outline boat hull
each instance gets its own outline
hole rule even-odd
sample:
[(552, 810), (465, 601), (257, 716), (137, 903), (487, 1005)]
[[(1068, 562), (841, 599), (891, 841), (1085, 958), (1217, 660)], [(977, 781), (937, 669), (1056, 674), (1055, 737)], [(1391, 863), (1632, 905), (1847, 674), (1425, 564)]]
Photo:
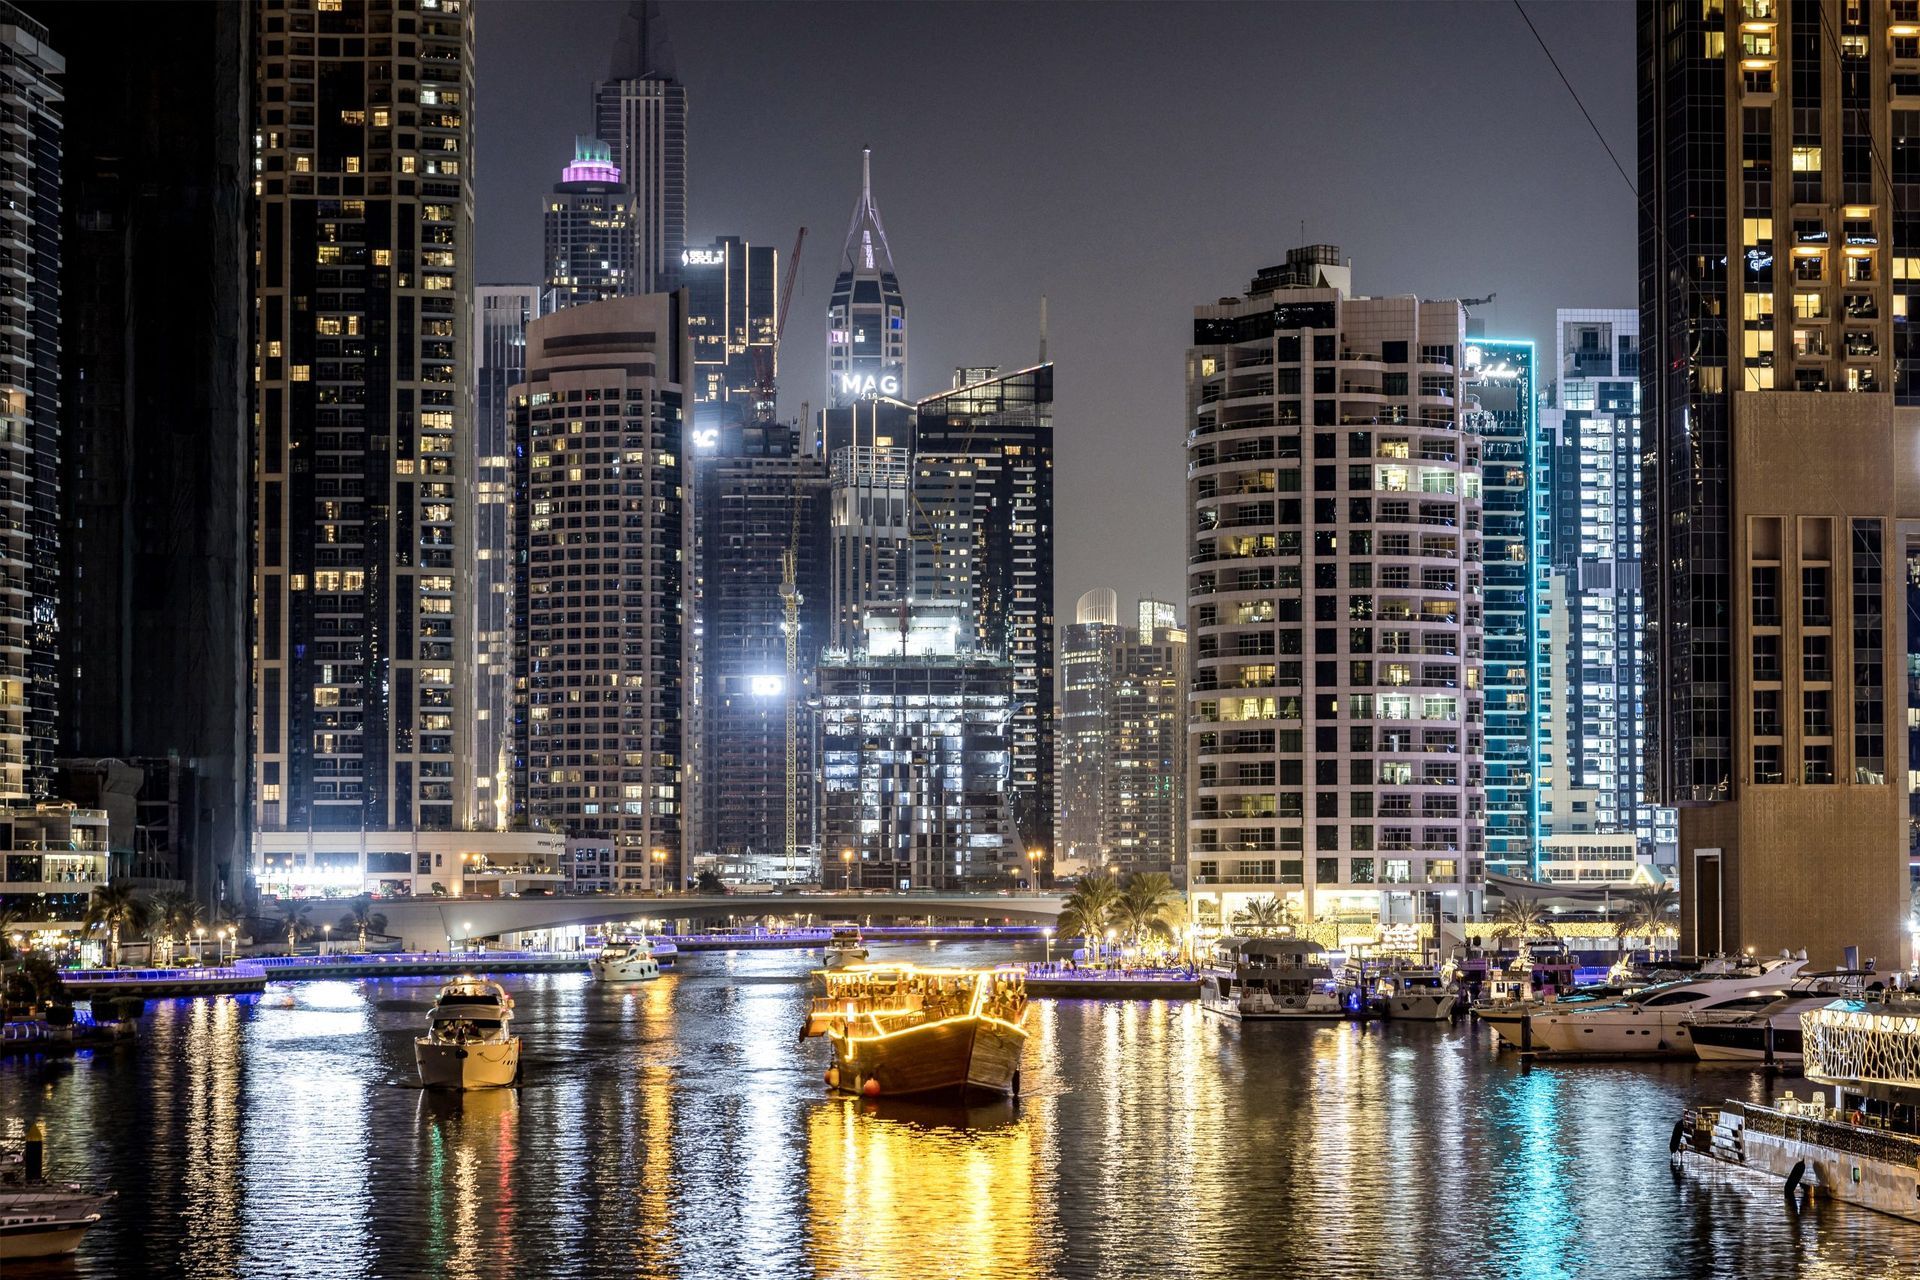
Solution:
[[(1764, 1064), (1768, 1061), (1764, 1027), (1747, 1025), (1708, 1025), (1693, 1025), (1690, 1034), (1696, 1055), (1702, 1062), (1722, 1062), (1746, 1064)], [(1799, 1066), (1802, 1062), (1801, 1030), (1775, 1028), (1772, 1061), (1777, 1065)]]
[(18, 1226), (0, 1225), (0, 1260), (23, 1260), (59, 1257), (74, 1253), (81, 1243), (86, 1232), (93, 1224), (89, 1222), (76, 1224), (26, 1225)]
[[(1918, 1144), (1832, 1122), (1785, 1116), (1769, 1108), (1729, 1108), (1720, 1113), (1712, 1130), (1688, 1133), (1679, 1150), (1700, 1158), (1786, 1179), (1800, 1168), (1802, 1185), (1817, 1189), (1821, 1196), (1913, 1221), (1920, 1221), (1920, 1171), (1913, 1154), (1900, 1149)], [(1880, 1158), (1874, 1139), (1905, 1158), (1897, 1160)]]
[(1423, 1021), (1445, 1021), (1452, 1017), (1458, 998), (1454, 992), (1434, 993), (1397, 994), (1381, 998), (1381, 1010), (1384, 1016), (1392, 1020)]
[(611, 983), (624, 983), (648, 981), (658, 978), (660, 974), (658, 963), (651, 956), (610, 961), (597, 956), (590, 965), (593, 976), (599, 981)]
[(1026, 1035), (1009, 1023), (986, 1017), (960, 1017), (883, 1036), (865, 1037), (829, 1033), (834, 1050), (834, 1068), (829, 1082), (844, 1092), (889, 1097), (976, 1092), (1016, 1094)]
[(1694, 1058), (1694, 1050), (1689, 1026), (1679, 1021), (1679, 1013), (1669, 1017), (1655, 1013), (1623, 1012), (1605, 1017), (1535, 1013), (1531, 1019), (1531, 1044), (1536, 1053), (1568, 1057)]
[(464, 1044), (439, 1043), (423, 1040), (416, 1040), (416, 1062), (422, 1084), (426, 1088), (469, 1089), (508, 1087), (516, 1082), (519, 1065), (520, 1041), (518, 1037), (498, 1042), (483, 1041)]

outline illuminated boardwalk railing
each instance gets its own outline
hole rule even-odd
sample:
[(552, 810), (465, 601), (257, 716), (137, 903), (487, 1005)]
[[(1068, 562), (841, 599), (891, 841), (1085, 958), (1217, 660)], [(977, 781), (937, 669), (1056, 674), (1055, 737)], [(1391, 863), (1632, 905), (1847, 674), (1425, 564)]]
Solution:
[(1920, 998), (1896, 997), (1877, 1003), (1849, 1001), (1806, 1013), (1801, 1016), (1805, 1075), (1810, 1080), (1828, 1084), (1873, 1084), (1920, 1090)]

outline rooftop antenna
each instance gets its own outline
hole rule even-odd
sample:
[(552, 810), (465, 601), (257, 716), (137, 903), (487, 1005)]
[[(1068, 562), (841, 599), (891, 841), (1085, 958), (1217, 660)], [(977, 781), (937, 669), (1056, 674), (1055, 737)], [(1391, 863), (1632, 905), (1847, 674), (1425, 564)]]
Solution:
[(1041, 296), (1040, 303), (1040, 325), (1038, 363), (1045, 365), (1048, 361), (1048, 302), (1046, 294)]
[(863, 203), (871, 204), (870, 160), (871, 147), (863, 148)]

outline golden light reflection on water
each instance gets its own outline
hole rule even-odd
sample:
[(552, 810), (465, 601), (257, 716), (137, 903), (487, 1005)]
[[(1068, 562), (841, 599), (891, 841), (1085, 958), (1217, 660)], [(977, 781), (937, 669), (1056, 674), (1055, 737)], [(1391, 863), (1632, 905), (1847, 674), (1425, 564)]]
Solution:
[(461, 1093), (421, 1090), (419, 1104), (429, 1146), (429, 1244), (438, 1274), (453, 1277), (489, 1276), (514, 1271), (520, 1207), (511, 1191), (519, 1141), (519, 1099), (516, 1089), (490, 1089)]
[(1045, 1273), (1048, 1252), (1043, 1207), (1049, 1199), (1033, 1124), (1007, 1103), (969, 1111), (834, 1098), (817, 1105), (808, 1116), (808, 1255), (818, 1275), (887, 1278), (1028, 1276)]

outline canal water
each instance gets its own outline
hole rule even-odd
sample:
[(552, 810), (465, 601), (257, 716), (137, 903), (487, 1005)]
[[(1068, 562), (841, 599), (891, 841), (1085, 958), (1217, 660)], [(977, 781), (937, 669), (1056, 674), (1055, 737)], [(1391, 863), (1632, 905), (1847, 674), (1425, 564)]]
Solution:
[[(658, 982), (610, 990), (576, 974), (506, 977), (527, 1047), (522, 1089), (447, 1098), (412, 1088), (411, 1041), (438, 986), (434, 979), (289, 983), (256, 998), (156, 1002), (137, 1055), (0, 1060), (0, 1121), (43, 1122), (56, 1174), (118, 1188), (121, 1195), (73, 1261), (42, 1269), (9, 1263), (6, 1275), (253, 1277), (1091, 1277), (1894, 1277), (1920, 1269), (1920, 1227), (1826, 1202), (1791, 1213), (1778, 1184), (1730, 1170), (1668, 1165), (1667, 1136), (1685, 1101), (1767, 1095), (1759, 1074), (1671, 1065), (1523, 1067), (1474, 1026), (1231, 1025), (1188, 1003), (1035, 1001), (1021, 1101), (971, 1109), (846, 1100), (824, 1089), (825, 1045), (796, 1042), (813, 956), (793, 951), (690, 955)], [(876, 956), (977, 963), (1026, 955), (1021, 945), (915, 943), (876, 948)]]

